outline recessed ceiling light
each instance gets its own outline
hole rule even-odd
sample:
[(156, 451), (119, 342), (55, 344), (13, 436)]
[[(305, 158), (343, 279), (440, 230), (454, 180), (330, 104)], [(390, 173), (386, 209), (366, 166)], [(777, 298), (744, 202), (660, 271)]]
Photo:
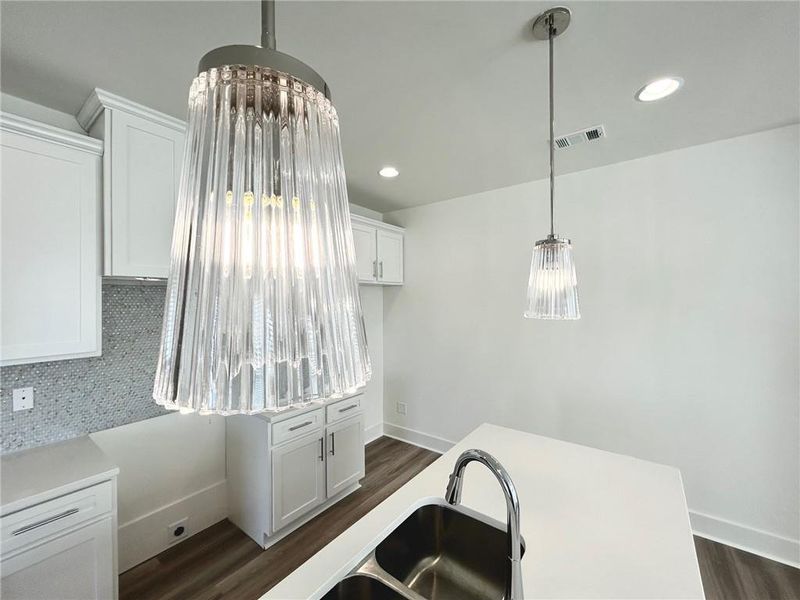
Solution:
[(684, 82), (680, 77), (666, 77), (655, 80), (649, 83), (636, 92), (635, 98), (642, 102), (649, 102), (662, 99), (674, 93), (680, 89)]
[(399, 175), (399, 171), (394, 167), (390, 166), (386, 166), (382, 168), (378, 171), (379, 175), (385, 178), (393, 178)]

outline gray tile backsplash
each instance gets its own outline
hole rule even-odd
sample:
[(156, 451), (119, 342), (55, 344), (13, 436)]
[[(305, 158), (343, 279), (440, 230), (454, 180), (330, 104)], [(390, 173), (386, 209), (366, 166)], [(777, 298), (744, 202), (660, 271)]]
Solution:
[[(0, 452), (4, 453), (54, 442), (168, 413), (152, 400), (152, 389), (159, 343), (166, 289), (164, 285), (141, 285), (107, 284), (103, 286), (102, 312), (103, 326), (102, 357), (0, 367), (0, 407), (2, 442)], [(34, 409), (12, 412), (12, 388), (34, 386)]]

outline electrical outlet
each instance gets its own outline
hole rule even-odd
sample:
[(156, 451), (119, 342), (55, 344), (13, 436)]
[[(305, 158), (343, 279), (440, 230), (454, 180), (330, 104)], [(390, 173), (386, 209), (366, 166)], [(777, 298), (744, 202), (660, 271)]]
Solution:
[(396, 412), (401, 415), (406, 415), (407, 413), (407, 404), (404, 402), (397, 402), (396, 405)]
[(19, 388), (13, 389), (13, 411), (18, 411), (32, 409), (34, 405), (34, 387), (27, 387), (25, 388)]
[(188, 527), (187, 525), (188, 517), (183, 517), (183, 518), (167, 526), (167, 534), (169, 539), (168, 543), (173, 544), (188, 537)]

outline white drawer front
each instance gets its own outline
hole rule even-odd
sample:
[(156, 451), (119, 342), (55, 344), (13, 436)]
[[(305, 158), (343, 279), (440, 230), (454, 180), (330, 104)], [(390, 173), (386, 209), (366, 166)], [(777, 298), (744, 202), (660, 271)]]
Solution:
[(323, 410), (319, 409), (314, 411), (309, 412), (278, 422), (272, 424), (272, 444), (277, 445), (321, 429), (323, 425)]
[(357, 396), (337, 402), (326, 407), (326, 423), (330, 424), (338, 421), (358, 414), (361, 409), (361, 396)]
[(0, 519), (0, 538), (2, 542), (2, 553), (4, 558), (16, 550), (64, 531), (80, 523), (108, 513), (112, 510), (112, 485), (109, 480), (82, 490), (77, 491), (7, 515)]

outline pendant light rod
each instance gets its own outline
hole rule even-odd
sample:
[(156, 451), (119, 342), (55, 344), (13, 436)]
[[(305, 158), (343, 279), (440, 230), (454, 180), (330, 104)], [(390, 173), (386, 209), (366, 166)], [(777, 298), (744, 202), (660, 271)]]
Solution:
[(275, 0), (261, 0), (261, 24), (262, 28), (261, 35), (261, 47), (276, 50), (275, 19)]
[(538, 16), (534, 21), (532, 28), (533, 34), (535, 39), (548, 41), (549, 81), (549, 161), (550, 171), (549, 175), (550, 187), (550, 230), (549, 239), (555, 239), (554, 220), (554, 189), (555, 185), (554, 168), (555, 156), (554, 121), (554, 38), (560, 35), (568, 28), (571, 18), (571, 13), (568, 8), (559, 6), (549, 9)]
[(550, 173), (549, 177), (550, 181), (550, 238), (555, 238), (554, 229), (554, 150), (554, 91), (553, 42), (555, 34), (555, 30), (552, 13), (548, 18), (549, 69), (549, 143)]

